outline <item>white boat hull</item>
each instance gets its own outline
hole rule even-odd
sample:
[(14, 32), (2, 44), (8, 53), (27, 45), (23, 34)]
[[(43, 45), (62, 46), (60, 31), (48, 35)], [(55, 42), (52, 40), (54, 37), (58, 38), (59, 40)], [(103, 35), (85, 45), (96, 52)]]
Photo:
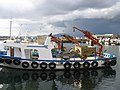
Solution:
[[(92, 69), (97, 68), (103, 67), (114, 66), (110, 64), (112, 63), (110, 62), (115, 61), (114, 65), (115, 63), (116, 65), (116, 59), (115, 57), (113, 58), (104, 58), (93, 60), (47, 60), (49, 61), (45, 60), (46, 61), (42, 60), (43, 61), (38, 60), (34, 61), (28, 60), (19, 60), (20, 62), (20, 64), (15, 65), (14, 61), (13, 60), (15, 59), (10, 59), (13, 61), (10, 63), (6, 63), (5, 61), (2, 63), (0, 63), (0, 66), (11, 68), (17, 69), (32, 70), (62, 70), (77, 69), (85, 69), (94, 68)], [(50, 68), (50, 63), (54, 63), (55, 64), (55, 68), (53, 64), (53, 68)], [(93, 62), (97, 62), (98, 64), (95, 66), (92, 65)], [(76, 62), (80, 64), (75, 66), (74, 65), (75, 61)], [(41, 66), (42, 62), (43, 63), (45, 63), (45, 66), (44, 64), (42, 68)], [(106, 63), (110, 65), (105, 65), (105, 62), (109, 62), (110, 63)], [(38, 64), (36, 65), (37, 64), (33, 65), (31, 64), (35, 62), (36, 63)], [(89, 64), (84, 65), (84, 63), (88, 62), (87, 63)], [(26, 62), (28, 63), (23, 65), (24, 62)], [(67, 63), (67, 66), (64, 65)], [(69, 65), (70, 63), (70, 67)]]

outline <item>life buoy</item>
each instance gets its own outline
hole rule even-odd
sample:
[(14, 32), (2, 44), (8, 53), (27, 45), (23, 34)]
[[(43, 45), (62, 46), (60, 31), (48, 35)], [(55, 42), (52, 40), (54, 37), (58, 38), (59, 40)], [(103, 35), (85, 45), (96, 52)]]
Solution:
[(110, 62), (111, 66), (115, 66), (117, 62), (116, 60), (113, 60)]
[(40, 64), (40, 68), (44, 70), (47, 68), (47, 63), (43, 62)]
[(81, 65), (79, 62), (75, 62), (73, 65), (73, 66), (75, 69), (79, 69)]
[(22, 65), (23, 68), (28, 68), (29, 67), (29, 63), (27, 62), (23, 62)]
[(105, 67), (110, 67), (110, 61), (105, 61), (104, 63)]
[(64, 67), (66, 70), (71, 68), (71, 63), (67, 62), (64, 64)]
[(13, 63), (16, 65), (20, 65), (21, 62), (19, 61), (21, 60), (15, 59), (14, 58)]
[(37, 80), (39, 76), (38, 75), (37, 73), (33, 73), (31, 77), (33, 81), (34, 80)]
[(6, 58), (5, 61), (5, 63), (10, 64), (12, 63), (12, 60), (8, 58)]
[(98, 62), (97, 61), (93, 61), (91, 64), (93, 68), (97, 68), (98, 64)]
[(90, 63), (88, 62), (84, 62), (83, 65), (84, 68), (89, 68), (90, 67)]
[(4, 59), (2, 58), (0, 58), (0, 63), (3, 63), (4, 61)]
[(49, 64), (49, 68), (52, 70), (56, 68), (56, 64), (52, 62)]
[(31, 65), (32, 68), (37, 68), (38, 67), (38, 63), (36, 62), (32, 62)]

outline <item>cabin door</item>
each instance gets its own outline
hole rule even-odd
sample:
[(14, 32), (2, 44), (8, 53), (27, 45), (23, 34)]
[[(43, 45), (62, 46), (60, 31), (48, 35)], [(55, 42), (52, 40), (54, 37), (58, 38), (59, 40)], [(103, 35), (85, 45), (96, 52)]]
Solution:
[(10, 56), (14, 56), (14, 47), (10, 47)]

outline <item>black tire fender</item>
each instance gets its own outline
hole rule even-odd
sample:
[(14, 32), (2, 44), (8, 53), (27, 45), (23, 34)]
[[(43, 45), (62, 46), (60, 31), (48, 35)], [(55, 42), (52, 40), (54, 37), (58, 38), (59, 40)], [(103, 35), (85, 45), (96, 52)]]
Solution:
[(93, 68), (97, 68), (98, 66), (98, 62), (97, 61), (93, 61), (91, 64)]
[(40, 68), (44, 70), (47, 68), (47, 63), (43, 62), (40, 64)]
[(4, 58), (0, 58), (0, 63), (3, 63), (4, 62)]
[(90, 67), (90, 63), (88, 62), (84, 62), (83, 65), (84, 68), (89, 68)]
[(22, 67), (24, 68), (28, 68), (29, 67), (29, 63), (27, 62), (22, 62)]
[(50, 63), (49, 64), (49, 68), (52, 70), (56, 68), (56, 64), (52, 62)]
[(38, 63), (36, 62), (32, 62), (31, 65), (32, 68), (38, 68)]
[(110, 67), (110, 61), (105, 61), (104, 63), (105, 67)]
[(115, 66), (117, 62), (116, 60), (113, 60), (110, 62), (111, 66)]
[(73, 65), (73, 66), (75, 69), (79, 69), (81, 65), (79, 62), (75, 62)]
[(64, 68), (66, 69), (70, 69), (71, 67), (71, 63), (67, 62), (64, 64)]
[(14, 58), (13, 63), (16, 65), (20, 65), (21, 62), (19, 61), (21, 60), (15, 59)]
[(12, 59), (6, 58), (5, 61), (6, 64), (11, 64), (12, 63)]

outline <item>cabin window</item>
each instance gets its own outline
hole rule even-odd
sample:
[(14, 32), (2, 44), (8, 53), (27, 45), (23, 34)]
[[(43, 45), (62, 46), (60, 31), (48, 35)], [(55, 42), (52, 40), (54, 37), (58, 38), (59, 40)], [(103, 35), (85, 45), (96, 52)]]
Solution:
[(30, 53), (32, 49), (26, 49), (24, 50), (25, 52), (25, 57), (29, 59), (30, 59)]
[(39, 55), (38, 50), (34, 49), (26, 49), (24, 50), (25, 52), (25, 57), (29, 59), (38, 59), (39, 57)]
[(7, 51), (0, 51), (0, 55), (7, 55)]
[(9, 46), (4, 46), (4, 50), (9, 50)]

